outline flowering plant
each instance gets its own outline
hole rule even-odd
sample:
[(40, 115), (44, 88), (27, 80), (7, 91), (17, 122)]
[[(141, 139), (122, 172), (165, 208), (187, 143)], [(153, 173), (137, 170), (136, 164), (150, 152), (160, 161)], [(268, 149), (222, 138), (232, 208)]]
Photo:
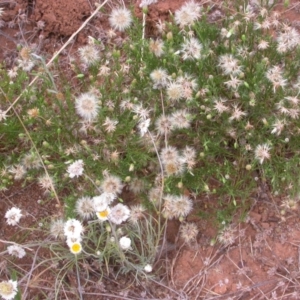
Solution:
[[(160, 20), (155, 26), (156, 38), (146, 36), (147, 7), (157, 1), (141, 1), (143, 22), (133, 17), (133, 12), (124, 7), (115, 7), (108, 11), (108, 22), (111, 27), (103, 37), (90, 37), (86, 45), (78, 49), (76, 58), (70, 57), (70, 85), (63, 86), (65, 75), (59, 67), (49, 70), (29, 48), (22, 49), (17, 65), (6, 74), (2, 72), (1, 90), (11, 96), (25, 84), (29, 85), (20, 100), (10, 104), (9, 100), (0, 103), (0, 124), (10, 155), (0, 158), (2, 164), (0, 189), (4, 190), (15, 181), (25, 180), (30, 182), (36, 179), (47, 200), (56, 199), (60, 214), (49, 221), (51, 252), (56, 261), (70, 261), (69, 267), (79, 269), (80, 264), (100, 264), (99, 273), (111, 272), (111, 262), (123, 272), (135, 272), (144, 277), (153, 271), (166, 243), (166, 223), (174, 218), (181, 222), (179, 234), (187, 245), (197, 243), (198, 227), (187, 220), (190, 214), (198, 215), (194, 199), (200, 195), (219, 195), (220, 204), (231, 208), (227, 221), (232, 218), (232, 211), (243, 205), (256, 186), (267, 182), (274, 193), (298, 195), (300, 113), (299, 32), (279, 19), (278, 15), (267, 8), (252, 4), (238, 8), (238, 13), (229, 16), (222, 10), (212, 10), (194, 1), (188, 1), (171, 16), (169, 22)], [(13, 207), (5, 213), (6, 224), (17, 227), (23, 215), (20, 208)], [(229, 246), (235, 242), (235, 231), (229, 226), (216, 239)], [(7, 248), (7, 253), (21, 260), (26, 254), (22, 246), (14, 245)], [(40, 85), (28, 84), (28, 73), (38, 65)], [(8, 297), (16, 292), (16, 283), (2, 281), (2, 290), (9, 290)], [(73, 84), (72, 78), (82, 80), (82, 84)]]

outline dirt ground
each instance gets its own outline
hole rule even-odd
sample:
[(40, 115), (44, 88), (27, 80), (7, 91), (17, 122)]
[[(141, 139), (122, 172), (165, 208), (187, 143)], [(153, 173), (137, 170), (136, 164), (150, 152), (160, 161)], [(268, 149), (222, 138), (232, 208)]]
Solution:
[[(166, 275), (162, 275), (160, 279), (168, 288), (152, 282), (128, 288), (132, 283), (126, 278), (116, 281), (112, 278), (103, 279), (104, 285), (98, 284), (88, 290), (84, 299), (95, 299), (95, 293), (101, 294), (102, 299), (247, 299), (300, 299), (300, 227), (298, 206), (282, 211), (282, 199), (271, 195), (268, 191), (259, 190), (247, 201), (249, 209), (248, 213), (240, 212), (234, 216), (234, 221), (226, 234), (232, 239), (228, 245), (223, 245), (215, 241), (218, 231), (216, 218), (211, 217), (218, 205), (218, 199), (201, 196), (195, 198), (196, 205), (195, 212), (187, 220), (196, 223), (200, 231), (197, 242), (192, 245), (184, 245), (178, 236), (179, 222), (170, 222), (168, 226), (168, 242), (172, 245), (163, 258), (166, 263)], [(36, 44), (36, 49), (47, 58), (60, 48), (73, 32), (75, 32), (94, 9), (95, 0), (66, 0), (62, 1), (52, 0), (43, 1), (35, 0), (18, 0), (14, 1), (0, 1), (0, 7), (6, 9), (0, 29), (0, 59), (10, 68), (17, 56), (16, 45)], [(22, 242), (23, 237), (17, 234), (15, 228), (7, 226), (3, 217), (7, 209), (14, 205), (26, 212), (24, 227), (36, 227), (36, 220), (45, 220), (58, 214), (55, 202), (50, 202), (41, 189), (35, 184), (28, 184), (23, 187), (21, 182), (8, 190), (0, 192), (0, 239)], [(103, 38), (108, 25), (100, 12), (96, 17), (77, 37), (63, 54), (68, 55), (87, 42), (87, 36)], [(155, 35), (153, 24), (159, 19), (166, 19), (170, 13), (179, 8), (186, 0), (162, 0), (150, 6), (148, 18), (148, 34)], [(276, 10), (282, 13), (282, 17), (296, 27), (300, 28), (300, 7), (298, 1), (291, 1), (289, 9), (285, 9), (281, 3), (276, 6)], [(44, 275), (31, 284), (26, 299), (47, 299), (39, 296), (37, 289), (50, 287), (53, 275)], [(132, 5), (137, 16), (141, 16), (139, 1), (126, 1), (126, 5)], [(19, 261), (23, 268), (30, 266), (30, 261), (25, 257)], [(200, 211), (211, 218), (199, 218), (196, 213)], [(34, 240), (41, 238), (33, 232), (29, 239)], [(214, 7), (218, 7), (218, 2), (210, 1)], [(0, 256), (0, 267), (5, 260)], [(39, 221), (41, 229), (46, 223)], [(0, 251), (6, 248), (0, 243)], [(91, 281), (98, 279), (91, 275)], [(4, 272), (1, 266), (0, 273)]]

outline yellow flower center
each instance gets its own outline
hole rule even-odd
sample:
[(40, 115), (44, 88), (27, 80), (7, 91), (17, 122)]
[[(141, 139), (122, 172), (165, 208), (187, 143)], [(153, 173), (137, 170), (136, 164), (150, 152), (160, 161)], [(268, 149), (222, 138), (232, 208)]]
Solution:
[(80, 243), (73, 243), (71, 247), (71, 251), (73, 254), (77, 254), (81, 252), (82, 247)]
[(102, 218), (106, 218), (108, 215), (109, 214), (108, 210), (103, 210), (105, 211), (98, 212), (99, 217)]
[(11, 283), (7, 282), (1, 282), (0, 285), (0, 291), (2, 295), (6, 295), (7, 296), (11, 294), (12, 294), (13, 290), (13, 285)]

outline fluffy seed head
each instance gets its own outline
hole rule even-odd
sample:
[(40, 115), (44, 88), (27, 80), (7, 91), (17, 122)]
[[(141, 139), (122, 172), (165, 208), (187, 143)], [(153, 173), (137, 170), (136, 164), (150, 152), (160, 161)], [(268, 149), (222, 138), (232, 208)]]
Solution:
[(172, 116), (173, 128), (183, 129), (184, 128), (188, 128), (190, 127), (191, 117), (189, 113), (184, 109), (182, 110), (178, 110), (172, 113)]
[(46, 193), (50, 192), (54, 187), (54, 182), (53, 178), (46, 174), (41, 176), (38, 179), (38, 183), (39, 185), (45, 192)]
[(163, 213), (165, 217), (169, 219), (185, 217), (191, 212), (193, 205), (192, 200), (188, 197), (184, 195), (178, 195), (180, 196), (173, 195), (167, 194), (169, 195), (164, 196)]
[(144, 192), (145, 186), (144, 181), (141, 181), (143, 180), (136, 178), (132, 178), (134, 179), (130, 182), (129, 186), (129, 190), (135, 194), (136, 195), (140, 194), (143, 190)]
[(162, 135), (169, 134), (173, 128), (173, 124), (172, 122), (173, 120), (171, 116), (166, 115), (162, 115), (156, 120), (155, 125), (155, 126), (159, 134)]
[(203, 47), (199, 40), (195, 38), (189, 38), (191, 39), (187, 39), (182, 45), (181, 50), (183, 60), (187, 60), (200, 59), (201, 57), (201, 51)]
[(184, 164), (183, 160), (179, 159), (177, 160), (173, 160), (175, 161), (170, 160), (164, 163), (163, 162), (163, 167), (165, 172), (167, 176), (178, 175), (182, 174), (183, 173), (185, 168), (184, 169)]
[(78, 215), (84, 219), (90, 219), (94, 214), (94, 205), (93, 200), (89, 197), (81, 197), (83, 198), (79, 198), (76, 203), (76, 208), (75, 208)]
[(150, 77), (154, 84), (153, 87), (155, 89), (160, 89), (166, 87), (169, 81), (169, 77), (167, 72), (165, 69), (159, 68), (154, 70), (150, 73)]
[(152, 203), (157, 207), (159, 205), (161, 198), (162, 194), (161, 191), (162, 191), (161, 187), (154, 187), (152, 188), (151, 188), (148, 194), (148, 198), (151, 203)]
[(255, 150), (255, 157), (260, 163), (261, 164), (263, 163), (265, 159), (270, 159), (271, 156), (269, 152), (271, 148), (268, 144), (260, 144), (262, 145), (258, 145)]
[(55, 238), (58, 238), (63, 239), (64, 237), (64, 229), (65, 223), (62, 219), (58, 219), (51, 222), (50, 230), (50, 234)]
[(129, 27), (131, 27), (130, 26), (132, 22), (132, 17), (131, 13), (128, 9), (124, 8), (116, 8), (118, 9), (113, 9), (110, 15), (109, 20), (111, 26), (116, 30), (123, 31)]
[(166, 147), (161, 150), (161, 154), (160, 154), (162, 162), (165, 163), (169, 162), (170, 161), (179, 161), (180, 158), (178, 150), (174, 147), (173, 146), (170, 146)]
[(145, 210), (147, 210), (141, 205), (135, 205), (130, 208), (131, 212), (130, 215), (129, 222), (133, 224), (136, 224), (143, 218)]
[(284, 88), (286, 86), (287, 80), (285, 79), (284, 78), (282, 74), (283, 73), (280, 67), (278, 66), (273, 66), (275, 67), (271, 67), (266, 73), (266, 76), (267, 78), (273, 85), (274, 92), (280, 87)]
[(201, 14), (201, 6), (193, 1), (189, 1), (184, 4), (179, 10), (175, 11), (175, 21), (181, 28), (192, 25), (196, 20), (200, 18)]
[(198, 234), (199, 232), (198, 226), (194, 223), (185, 223), (181, 225), (180, 230), (180, 235), (182, 239), (183, 239), (185, 243), (190, 244), (191, 242), (195, 242)]
[(157, 57), (163, 56), (161, 55), (164, 53), (163, 46), (164, 48), (164, 44), (163, 41), (159, 39), (155, 40), (151, 39), (149, 43), (149, 48), (150, 52), (155, 53), (153, 54)]
[(166, 91), (167, 93), (168, 99), (172, 102), (178, 102), (182, 97), (182, 87), (179, 83), (175, 82), (171, 82), (168, 86)]
[(278, 45), (277, 46), (277, 51), (280, 53), (284, 53), (290, 50), (292, 50), (300, 44), (300, 35), (296, 29), (288, 26), (284, 26), (284, 31), (279, 34), (277, 38)]
[(84, 165), (83, 160), (78, 160), (73, 163), (67, 168), (67, 173), (68, 173), (70, 178), (78, 177), (82, 175), (84, 170), (83, 167)]
[(13, 166), (9, 169), (9, 172), (13, 174), (14, 175), (14, 179), (16, 180), (20, 180), (25, 176), (27, 172), (25, 167), (21, 164), (17, 164)]
[(119, 177), (112, 175), (107, 175), (104, 179), (101, 185), (102, 190), (106, 193), (108, 193), (116, 195), (122, 192), (123, 186), (121, 179)]
[(232, 245), (237, 237), (237, 235), (236, 231), (233, 227), (229, 226), (227, 227), (225, 227), (219, 234), (217, 238), (217, 240), (221, 243), (226, 246)]
[(78, 97), (75, 100), (75, 106), (77, 114), (84, 120), (90, 122), (91, 122), (97, 117), (99, 109), (99, 103), (97, 97), (92, 93), (87, 92), (82, 94)]
[(25, 154), (23, 158), (22, 159), (22, 165), (27, 169), (39, 169), (42, 165), (40, 160), (37, 154), (33, 152), (31, 152), (26, 154)]
[(80, 59), (86, 66), (90, 66), (96, 64), (100, 59), (100, 54), (98, 50), (95, 45), (91, 44), (78, 48)]
[(235, 75), (237, 76), (241, 74), (242, 72), (242, 68), (239, 64), (239, 61), (230, 54), (224, 54), (226, 55), (221, 55), (219, 58), (219, 65), (225, 75)]

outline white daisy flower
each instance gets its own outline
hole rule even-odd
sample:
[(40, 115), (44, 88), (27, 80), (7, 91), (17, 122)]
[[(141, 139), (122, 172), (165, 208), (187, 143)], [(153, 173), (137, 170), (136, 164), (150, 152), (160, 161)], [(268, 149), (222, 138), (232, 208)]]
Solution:
[(104, 193), (99, 196), (93, 197), (93, 203), (94, 211), (98, 212), (99, 211), (104, 211), (107, 207), (109, 205), (109, 201), (105, 194), (106, 193)]
[(75, 219), (71, 219), (67, 221), (66, 220), (64, 227), (64, 233), (67, 238), (80, 238), (80, 237), (83, 232), (83, 227), (80, 221)]
[(80, 242), (75, 242), (71, 244), (70, 244), (69, 248), (72, 254), (73, 253), (75, 255), (80, 254), (82, 251), (82, 246)]
[(111, 211), (111, 209), (107, 206), (104, 210), (101, 211), (97, 211), (96, 214), (98, 218), (100, 221), (104, 221), (108, 220), (109, 215)]
[(6, 221), (8, 225), (15, 226), (19, 223), (20, 219), (22, 216), (21, 209), (14, 207), (13, 207), (7, 211), (5, 215)]
[(0, 295), (3, 299), (8, 300), (12, 300), (16, 296), (18, 291), (17, 290), (17, 281), (10, 280), (8, 281), (4, 281), (0, 282)]
[(99, 211), (103, 210), (111, 203), (116, 199), (116, 195), (114, 193), (110, 193), (104, 192), (99, 196), (93, 197), (93, 203), (94, 209), (95, 211)]
[(83, 174), (84, 169), (83, 168), (84, 165), (83, 160), (78, 160), (73, 163), (67, 168), (67, 173), (68, 173), (70, 178), (78, 177)]
[(82, 242), (82, 238), (81, 236), (73, 237), (69, 236), (66, 238), (66, 242), (69, 247), (70, 247), (75, 243), (80, 243)]
[(131, 27), (130, 26), (132, 22), (132, 17), (131, 13), (128, 9), (124, 8), (116, 8), (118, 9), (113, 9), (110, 15), (109, 20), (110, 25), (115, 29), (121, 31), (123, 31), (129, 27)]

